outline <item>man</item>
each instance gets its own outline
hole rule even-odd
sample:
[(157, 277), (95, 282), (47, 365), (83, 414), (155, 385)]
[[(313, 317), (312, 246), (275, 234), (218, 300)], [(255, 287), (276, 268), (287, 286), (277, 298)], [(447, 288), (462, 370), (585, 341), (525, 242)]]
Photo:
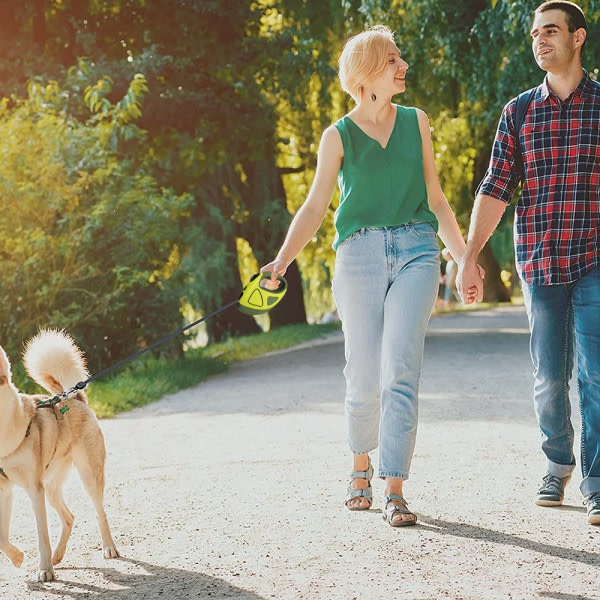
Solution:
[(536, 498), (536, 505), (555, 506), (562, 504), (565, 490), (575, 466), (573, 450), (574, 437), (569, 399), (569, 385), (576, 348), (578, 367), (578, 381), (582, 422), (581, 441), (581, 466), (583, 478), (580, 488), (585, 500), (589, 524), (600, 524), (600, 134), (600, 84), (593, 81), (582, 67), (581, 54), (587, 35), (585, 16), (578, 6), (570, 2), (552, 0), (536, 8), (531, 32), (533, 52), (536, 62), (547, 74), (542, 84), (536, 88), (520, 131), (515, 131), (516, 98), (505, 106), (500, 120), (487, 173), (479, 187), (473, 211), (466, 252), (459, 266), (457, 286), (466, 303), (472, 302), (464, 292), (474, 285), (478, 286), (477, 300), (481, 302), (483, 295), (476, 266), (477, 256), (495, 229), (521, 178), (520, 170), (515, 161), (515, 143), (519, 139), (523, 163), (523, 184), (515, 215), (517, 269), (521, 278), (531, 333), (530, 347), (534, 370), (534, 405), (541, 432), (542, 449), (546, 456), (547, 472)]

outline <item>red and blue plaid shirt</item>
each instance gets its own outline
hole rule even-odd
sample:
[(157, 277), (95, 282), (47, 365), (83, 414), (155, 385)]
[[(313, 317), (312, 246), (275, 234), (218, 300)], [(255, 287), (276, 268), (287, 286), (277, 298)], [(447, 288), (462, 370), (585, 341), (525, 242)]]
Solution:
[[(521, 129), (519, 138), (524, 167), (524, 179), (520, 197), (516, 204), (515, 223), (515, 239), (517, 266), (520, 276), (530, 285), (566, 284), (574, 282), (600, 263), (600, 83), (593, 81), (584, 70), (584, 76), (577, 88), (565, 101), (561, 101), (548, 87), (547, 79), (537, 88)], [(516, 104), (516, 97), (505, 106), (498, 127), (487, 172), (476, 192), (510, 203), (520, 180), (514, 158), (515, 138), (514, 123)]]

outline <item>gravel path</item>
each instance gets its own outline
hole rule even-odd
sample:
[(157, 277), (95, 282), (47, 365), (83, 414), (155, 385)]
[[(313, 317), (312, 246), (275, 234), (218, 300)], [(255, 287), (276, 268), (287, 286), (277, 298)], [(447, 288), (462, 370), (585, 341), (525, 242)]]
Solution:
[[(106, 507), (122, 560), (103, 561), (93, 508), (74, 474), (66, 489), (66, 498), (77, 519), (64, 563), (57, 569), (58, 582), (43, 585), (35, 582), (37, 554), (33, 515), (27, 497), (18, 490), (13, 506), (12, 541), (26, 552), (25, 564), (18, 570), (0, 555), (0, 598), (8, 600), (75, 599), (79, 598), (136, 599), (238, 598), (243, 600), (462, 599), (531, 599), (584, 600), (600, 598), (600, 529), (587, 525), (575, 475), (562, 508), (539, 508), (531, 502), (544, 468), (531, 401), (531, 375), (526, 317), (521, 307), (506, 308), (433, 317), (429, 330), (422, 376), (420, 427), (411, 476), (404, 493), (419, 516), (419, 526), (392, 530), (380, 517), (384, 482), (374, 479), (375, 506), (368, 512), (352, 513), (342, 507), (350, 464), (343, 431), (343, 347), (340, 333), (278, 354), (235, 365), (229, 372), (149, 406), (101, 423), (108, 447)], [(51, 511), (51, 538), (57, 540), (58, 521)]]

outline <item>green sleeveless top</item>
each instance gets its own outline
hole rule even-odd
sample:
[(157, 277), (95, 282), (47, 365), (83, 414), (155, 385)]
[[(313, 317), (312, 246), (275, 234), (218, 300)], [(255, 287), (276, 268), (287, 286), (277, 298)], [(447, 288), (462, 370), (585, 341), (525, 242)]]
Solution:
[(347, 114), (334, 124), (341, 136), (344, 154), (338, 177), (340, 193), (340, 202), (334, 217), (336, 233), (333, 245), (334, 250), (351, 234), (364, 227), (392, 227), (411, 222), (430, 222), (437, 231), (438, 225), (436, 217), (429, 208), (423, 168), (422, 143), (416, 110), (396, 105), (397, 112), (395, 124), (387, 146), (384, 150), (378, 142), (364, 133)]

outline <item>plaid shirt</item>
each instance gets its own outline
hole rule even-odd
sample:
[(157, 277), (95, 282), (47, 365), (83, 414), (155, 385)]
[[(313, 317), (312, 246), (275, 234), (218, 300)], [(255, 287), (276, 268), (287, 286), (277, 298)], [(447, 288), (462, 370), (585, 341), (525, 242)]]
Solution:
[[(593, 81), (585, 71), (583, 79), (568, 99), (562, 101), (548, 88), (547, 77), (536, 90), (519, 136), (522, 151), (525, 175), (520, 197), (516, 204), (515, 223), (515, 241), (518, 272), (524, 281), (533, 285), (567, 284), (575, 281), (600, 263), (600, 83)], [(516, 97), (505, 106), (498, 127), (487, 172), (476, 192), (510, 203), (519, 182), (519, 175), (515, 171), (514, 151), (515, 143), (514, 123), (516, 104)]]

